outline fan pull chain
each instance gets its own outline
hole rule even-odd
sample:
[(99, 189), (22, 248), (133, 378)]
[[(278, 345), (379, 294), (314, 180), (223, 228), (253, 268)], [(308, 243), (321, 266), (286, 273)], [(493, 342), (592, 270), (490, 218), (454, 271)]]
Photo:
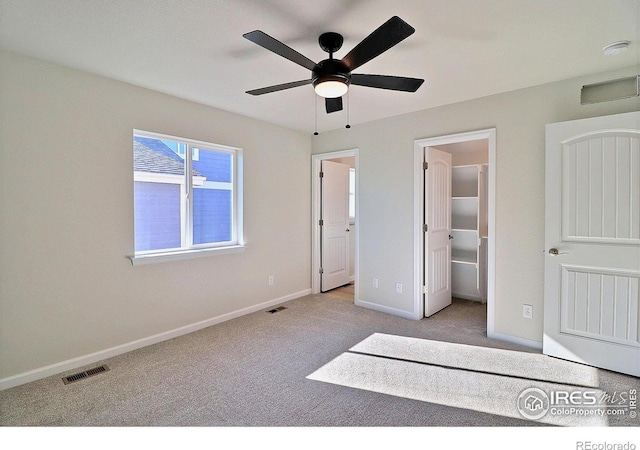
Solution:
[(347, 122), (345, 128), (349, 129), (351, 127), (349, 123), (350, 121), (349, 117), (350, 117), (349, 111), (350, 103), (350, 93), (351, 92), (347, 91), (346, 100), (346, 108)]
[(313, 134), (316, 136), (319, 134), (317, 130), (318, 126), (318, 110), (317, 101), (318, 97), (314, 92), (315, 109), (314, 107), (315, 113), (315, 130)]

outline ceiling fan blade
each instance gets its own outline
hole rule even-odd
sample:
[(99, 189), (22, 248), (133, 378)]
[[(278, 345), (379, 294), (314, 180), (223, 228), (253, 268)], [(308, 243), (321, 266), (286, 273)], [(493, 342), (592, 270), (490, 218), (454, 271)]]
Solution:
[(292, 82), (261, 88), (248, 91), (246, 91), (247, 94), (256, 95), (260, 95), (292, 88), (305, 85), (311, 84), (312, 80), (311, 79), (303, 80)]
[(369, 87), (401, 91), (414, 92), (423, 84), (424, 79), (404, 77), (381, 75), (351, 74), (351, 84)]
[(326, 112), (329, 113), (340, 111), (343, 109), (343, 104), (342, 97), (338, 97), (336, 98), (326, 98), (325, 100)]
[(364, 64), (397, 44), (415, 32), (415, 29), (398, 17), (394, 16), (374, 31), (351, 50), (342, 60), (351, 71)]
[(314, 70), (316, 63), (279, 41), (259, 30), (256, 30), (245, 34), (244, 33), (243, 37), (281, 56), (310, 70)]

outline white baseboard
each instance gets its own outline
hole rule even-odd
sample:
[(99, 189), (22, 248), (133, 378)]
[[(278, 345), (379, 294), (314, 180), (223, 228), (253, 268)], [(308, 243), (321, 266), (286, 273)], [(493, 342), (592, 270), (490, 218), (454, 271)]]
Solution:
[(0, 391), (54, 375), (83, 366), (91, 364), (147, 346), (197, 331), (204, 328), (211, 326), (288, 301), (311, 294), (311, 289), (307, 289), (262, 303), (188, 325), (124, 344), (43, 367), (5, 378), (0, 380)]
[(493, 331), (495, 332), (488, 333), (488, 338), (502, 341), (540, 350), (542, 350), (542, 342), (528, 339), (507, 334), (500, 333)]
[(402, 310), (378, 304), (357, 299), (354, 301), (354, 305), (374, 310), (381, 312), (394, 315), (413, 320), (420, 320), (421, 318), (417, 316), (415, 312)]

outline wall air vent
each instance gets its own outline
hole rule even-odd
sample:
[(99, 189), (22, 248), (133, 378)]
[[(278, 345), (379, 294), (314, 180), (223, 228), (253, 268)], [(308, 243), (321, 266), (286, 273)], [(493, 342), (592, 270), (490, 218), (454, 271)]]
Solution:
[(640, 96), (640, 74), (634, 76), (583, 86), (581, 90), (581, 104), (584, 105), (635, 97)]
[(269, 313), (273, 314), (281, 311), (287, 309), (286, 307), (281, 306), (274, 309), (267, 311)]
[(97, 367), (81, 372), (71, 375), (62, 378), (65, 385), (68, 384), (105, 372), (109, 370), (108, 366), (102, 365)]

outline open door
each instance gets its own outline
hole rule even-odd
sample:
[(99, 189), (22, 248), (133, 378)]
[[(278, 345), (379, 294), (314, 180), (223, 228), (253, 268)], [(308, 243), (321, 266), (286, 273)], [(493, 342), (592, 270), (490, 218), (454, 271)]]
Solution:
[(545, 280), (543, 352), (548, 355), (636, 376), (640, 376), (640, 151), (640, 112), (629, 113), (547, 125), (546, 151)]
[(321, 226), (320, 238), (321, 242), (321, 282), (320, 291), (324, 292), (348, 284), (350, 280), (350, 256), (349, 235), (350, 231), (349, 214), (349, 165), (324, 160), (321, 166)]
[(433, 148), (425, 147), (424, 196), (425, 202), (424, 209), (425, 213), (424, 264), (424, 314), (427, 318), (451, 304), (451, 183), (452, 159), (451, 154)]

